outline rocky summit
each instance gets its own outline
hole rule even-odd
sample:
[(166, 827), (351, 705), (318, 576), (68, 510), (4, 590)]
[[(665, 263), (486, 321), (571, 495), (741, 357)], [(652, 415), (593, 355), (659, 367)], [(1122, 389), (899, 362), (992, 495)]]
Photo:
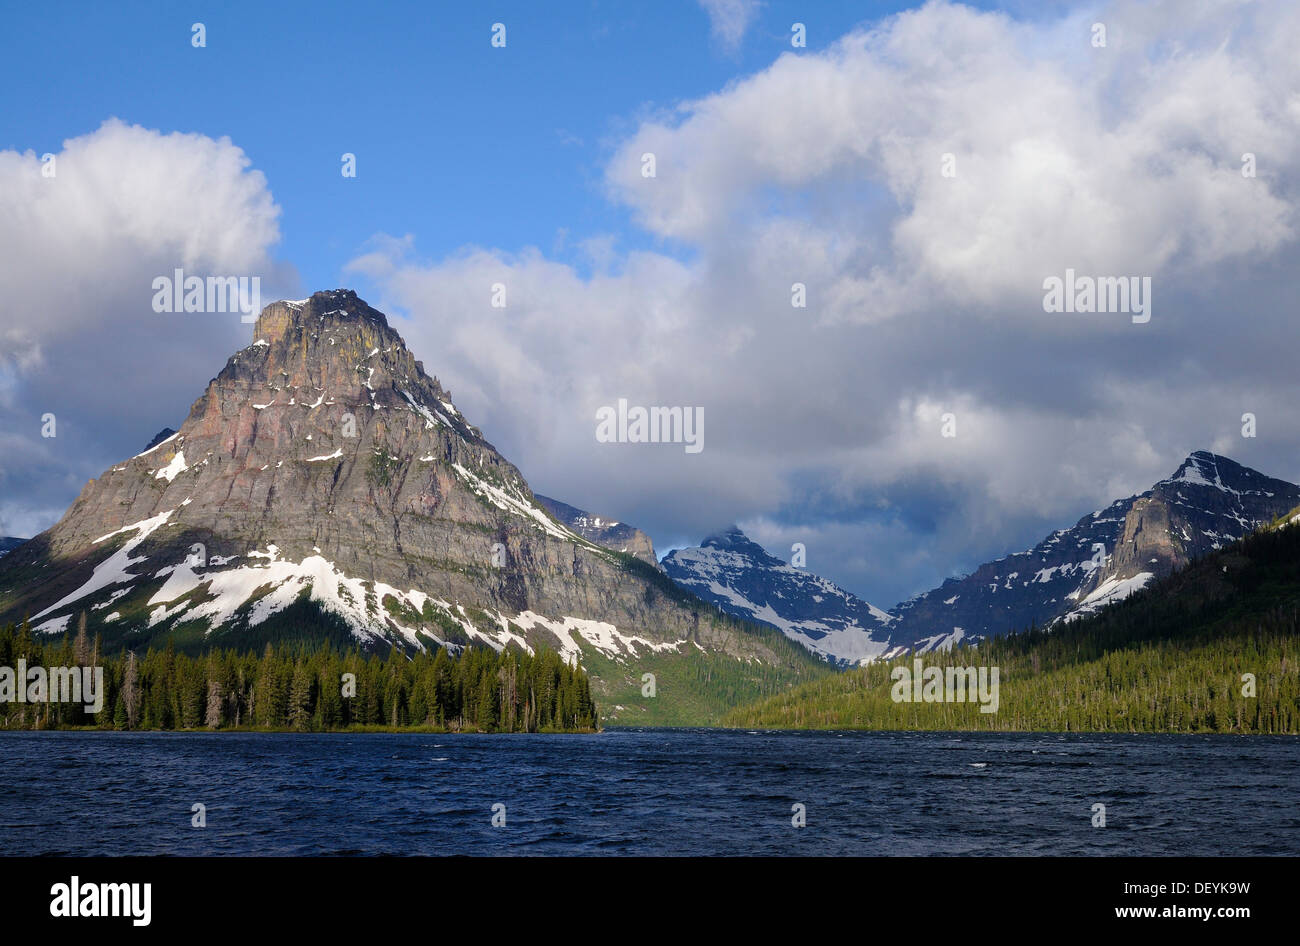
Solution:
[(878, 657), (889, 648), (891, 616), (805, 568), (793, 566), (771, 555), (734, 525), (705, 539), (700, 547), (674, 550), (664, 557), (663, 568), (675, 582), (731, 614), (768, 624), (824, 659), (840, 665), (858, 664)]
[[(549, 646), (571, 659), (600, 665), (609, 693), (642, 691), (636, 661), (707, 655), (766, 670), (770, 678), (802, 674), (811, 662), (766, 627), (741, 624), (676, 587), (642, 557), (635, 541), (617, 551), (601, 536), (558, 519), (533, 494), (524, 478), (461, 413), (437, 379), (428, 375), (384, 317), (347, 289), (269, 305), (259, 314), (249, 346), (234, 354), (193, 405), (180, 428), (91, 481), (55, 526), (0, 559), (0, 621), (27, 619), (41, 633), (61, 633), (83, 611), (108, 650), (171, 638), (181, 647), (256, 646), (265, 640), (326, 634), (369, 647)], [(726, 707), (704, 698), (704, 715)]]
[(1300, 502), (1300, 486), (1251, 470), (1226, 457), (1199, 450), (1188, 456), (1173, 474), (1142, 493), (1119, 500), (1080, 519), (1073, 527), (1054, 532), (1033, 548), (984, 564), (963, 578), (951, 580), (894, 608), (893, 643), (924, 651), (961, 640), (1072, 620), (1119, 599), (1268, 523)]

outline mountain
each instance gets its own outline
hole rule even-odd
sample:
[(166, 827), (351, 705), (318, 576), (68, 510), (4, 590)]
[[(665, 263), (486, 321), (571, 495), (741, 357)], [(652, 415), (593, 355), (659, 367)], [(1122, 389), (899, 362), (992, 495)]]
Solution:
[(735, 526), (705, 539), (700, 547), (675, 550), (666, 555), (661, 565), (674, 582), (731, 614), (773, 626), (814, 653), (837, 664), (848, 665), (879, 657), (888, 649), (892, 617), (825, 579), (773, 557)]
[[(820, 672), (815, 660), (766, 627), (737, 621), (678, 588), (645, 560), (604, 547), (559, 521), (536, 499), (524, 478), (460, 412), (381, 314), (347, 289), (267, 306), (256, 321), (250, 346), (234, 354), (193, 405), (180, 429), (90, 481), (58, 523), (0, 560), (0, 622), (28, 618), (40, 633), (61, 633), (83, 610), (108, 651), (171, 640), (191, 653), (215, 646), (259, 650), (267, 641), (326, 638), (371, 649), (488, 646), (551, 647), (588, 668), (601, 705), (642, 721), (705, 722), (737, 702)], [(657, 696), (643, 697), (643, 672), (659, 674)]]
[(1221, 456), (1200, 450), (1187, 457), (1172, 475), (1145, 492), (1120, 500), (1079, 520), (1073, 527), (1052, 533), (1035, 547), (980, 566), (964, 578), (953, 579), (892, 609), (892, 643), (923, 652), (970, 638), (1001, 635), (1011, 630), (1074, 620), (1113, 602), (1267, 523), (1300, 503), (1300, 486), (1262, 474)]
[(0, 556), (4, 555), (8, 552), (17, 547), (27, 540), (14, 537), (0, 537)]
[(1079, 520), (1072, 528), (1055, 531), (1036, 546), (989, 563), (883, 612), (826, 580), (772, 557), (735, 527), (705, 540), (701, 547), (673, 551), (662, 562), (666, 572), (676, 583), (733, 614), (772, 625), (820, 656), (842, 665), (892, 658), (906, 652), (927, 653), (1033, 626), (1041, 627), (1078, 620), (1271, 521), (1300, 503), (1300, 488), (1204, 450), (1191, 454), (1171, 476), (1144, 492), (1118, 501)]
[[(1300, 509), (1294, 508), (1243, 539), (1222, 545), (1122, 600), (1053, 627), (1001, 636), (924, 657), (906, 656), (815, 681), (732, 712), (724, 722), (736, 727), (913, 730), (1300, 733), (1300, 554)], [(977, 696), (955, 691), (950, 699), (907, 699), (909, 688), (897, 689), (901, 670), (914, 675), (917, 661), (953, 682), (975, 675)]]
[(642, 531), (624, 523), (590, 513), (554, 499), (534, 493), (537, 501), (552, 517), (590, 542), (612, 550), (632, 555), (657, 568), (658, 564), (650, 537)]
[(177, 431), (169, 427), (165, 427), (148, 442), (144, 449), (146, 453), (177, 434)]

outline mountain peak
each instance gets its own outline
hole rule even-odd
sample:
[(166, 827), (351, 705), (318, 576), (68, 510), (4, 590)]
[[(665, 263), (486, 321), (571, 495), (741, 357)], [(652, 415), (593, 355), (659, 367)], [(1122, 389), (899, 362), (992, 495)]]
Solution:
[(314, 318), (318, 324), (330, 318), (342, 319), (361, 319), (389, 329), (386, 317), (357, 296), (356, 292), (350, 289), (317, 291), (306, 299), (297, 301), (281, 300), (273, 302), (263, 308), (254, 326), (253, 343), (263, 339), (269, 341), (277, 340), (286, 335), (291, 327), (309, 325)]
[(1218, 468), (1221, 461), (1232, 462), (1217, 456), (1209, 451), (1199, 450), (1191, 453), (1185, 458), (1171, 476), (1164, 482), (1178, 482), (1201, 483), (1212, 485), (1218, 480)]
[(1207, 450), (1197, 450), (1190, 453), (1180, 465), (1180, 469), (1189, 466), (1213, 466), (1221, 463), (1238, 466), (1234, 461), (1227, 457), (1219, 455)]
[[(340, 405), (340, 409), (374, 411), (415, 409), (431, 428), (440, 423), (474, 440), (480, 437), (452, 405), (450, 393), (415, 359), (399, 333), (389, 325), (385, 316), (347, 289), (317, 292), (305, 300), (281, 300), (267, 305), (257, 318), (251, 344), (232, 356), (213, 384), (226, 391), (225, 401), (242, 403), (247, 395), (256, 392), (255, 412), (277, 403), (322, 405)], [(209, 411), (213, 389), (191, 411)]]
[(1248, 491), (1276, 492), (1289, 486), (1285, 481), (1277, 480), (1226, 457), (1201, 449), (1188, 455), (1171, 477), (1160, 484), (1197, 485), (1213, 487), (1225, 492), (1238, 494)]
[(167, 440), (176, 435), (177, 431), (169, 427), (165, 427), (160, 431), (151, 439), (142, 452), (148, 452)]
[(534, 498), (558, 521), (585, 539), (603, 547), (636, 556), (658, 570), (659, 566), (650, 537), (640, 530), (625, 523), (588, 512), (555, 499), (534, 493)]
[[(701, 650), (739, 659), (742, 687), (756, 696), (776, 679), (794, 682), (818, 670), (811, 656), (793, 649), (772, 629), (724, 619), (674, 587), (656, 567), (648, 538), (621, 524), (565, 506), (591, 538), (561, 522), (535, 497), (523, 475), (472, 427), (381, 314), (346, 289), (271, 304), (261, 312), (252, 344), (234, 353), (196, 401), (178, 431), (92, 479), (56, 526), (0, 557), (0, 622), (30, 618), (36, 634), (62, 634), (81, 612), (107, 651), (145, 648), (172, 635), (193, 654), (214, 647), (259, 649), (264, 640), (333, 640), (343, 632), (362, 648), (459, 649), (470, 645), (555, 652), (566, 661), (692, 661)], [(594, 679), (611, 704), (637, 705), (638, 721), (684, 712), (668, 700), (641, 701), (639, 673), (618, 671)], [(719, 716), (737, 683), (730, 673), (725, 689), (701, 696), (709, 719)]]
[(746, 555), (765, 558), (770, 557), (764, 548), (753, 541), (734, 523), (727, 527), (706, 537), (700, 547), (714, 548)]
[(1186, 456), (1172, 475), (1144, 492), (1121, 499), (1081, 519), (1071, 528), (1056, 530), (1032, 548), (981, 565), (961, 579), (940, 586), (895, 607), (892, 612), (899, 620), (892, 640), (908, 646), (958, 627), (967, 635), (993, 636), (1035, 625), (1043, 627), (1082, 616), (1119, 599), (1270, 522), (1300, 502), (1300, 486), (1266, 475), (1212, 451), (1198, 450)]
[(889, 615), (816, 574), (772, 556), (734, 524), (705, 538), (700, 547), (674, 550), (661, 563), (671, 580), (730, 614), (768, 624), (817, 655), (840, 664), (854, 664), (880, 656), (889, 646)]

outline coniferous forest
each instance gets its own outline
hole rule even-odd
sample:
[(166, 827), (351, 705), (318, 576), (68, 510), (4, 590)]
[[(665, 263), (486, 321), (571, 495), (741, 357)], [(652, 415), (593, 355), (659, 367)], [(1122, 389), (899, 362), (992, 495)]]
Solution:
[(84, 632), (42, 642), (25, 623), (0, 627), (0, 667), (16, 668), (21, 660), (29, 667), (103, 667), (103, 709), (92, 715), (79, 703), (0, 702), (0, 729), (38, 729), (89, 727), (108, 730), (243, 729), (310, 731), (423, 728), (445, 731), (512, 732), (594, 731), (599, 725), (587, 675), (550, 650), (533, 654), (468, 647), (455, 656), (442, 649), (409, 657), (396, 648), (386, 656), (322, 647), (267, 645), (261, 655), (219, 649), (196, 657), (177, 652), (170, 640), (165, 648), (103, 656)]

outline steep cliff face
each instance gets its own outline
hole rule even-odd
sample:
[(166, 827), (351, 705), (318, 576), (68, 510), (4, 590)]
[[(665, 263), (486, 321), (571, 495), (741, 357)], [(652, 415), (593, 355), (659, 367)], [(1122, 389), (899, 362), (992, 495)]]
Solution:
[(1225, 545), (1281, 514), (1300, 497), (1300, 486), (1259, 473), (1228, 458), (1203, 451), (1191, 454), (1173, 475), (1134, 500), (1125, 517), (1124, 528), (1116, 542), (1110, 568), (1103, 578), (1119, 575), (1126, 576), (1147, 565), (1156, 565), (1158, 573), (1166, 573)]
[(59, 632), (82, 610), (109, 647), (136, 646), (169, 634), (194, 647), (249, 640), (307, 604), (331, 616), (366, 645), (414, 648), (480, 642), (494, 647), (547, 645), (571, 658), (627, 661), (650, 655), (719, 654), (765, 665), (798, 668), (801, 657), (764, 629), (743, 628), (676, 588), (651, 565), (603, 546), (559, 521), (535, 498), (521, 474), (471, 425), (380, 314), (348, 290), (267, 306), (256, 323), (252, 344), (236, 353), (193, 405), (180, 430), (90, 482), (57, 525), (0, 561), (0, 620), (30, 617), (42, 632)]

